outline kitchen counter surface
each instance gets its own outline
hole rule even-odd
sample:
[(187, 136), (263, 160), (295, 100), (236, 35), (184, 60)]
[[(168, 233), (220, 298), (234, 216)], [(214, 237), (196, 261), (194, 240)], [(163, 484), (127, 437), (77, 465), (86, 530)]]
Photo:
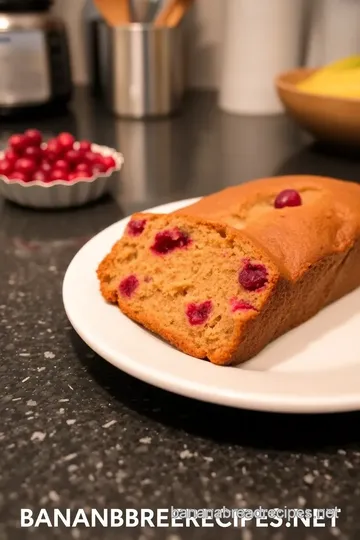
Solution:
[[(253, 178), (277, 174), (308, 173), (330, 175), (356, 180), (360, 177), (360, 161), (355, 157), (327, 153), (309, 142), (282, 116), (263, 118), (237, 117), (219, 113), (212, 93), (189, 94), (181, 115), (167, 120), (147, 123), (115, 120), (83, 90), (77, 90), (70, 113), (57, 118), (13, 123), (1, 121), (0, 143), (4, 144), (10, 133), (30, 127), (40, 128), (50, 136), (64, 130), (123, 151), (126, 162), (115, 196), (80, 210), (57, 212), (34, 212), (0, 201), (0, 249), (2, 253), (0, 279), (1, 362), (0, 491), (0, 540), (69, 538), (89, 540), (120, 538), (124, 540), (253, 539), (293, 540), (356, 539), (360, 537), (360, 456), (359, 413), (321, 416), (286, 416), (226, 409), (172, 395), (131, 378), (96, 356), (74, 333), (64, 313), (61, 294), (62, 281), (69, 262), (81, 246), (100, 230), (130, 213), (174, 200), (203, 195)], [(242, 530), (213, 528), (191, 529), (147, 529), (39, 528), (33, 531), (17, 528), (21, 507), (39, 512), (40, 508), (167, 508), (172, 505), (185, 508), (292, 507), (324, 508), (335, 505), (342, 510), (336, 528), (247, 528)]]

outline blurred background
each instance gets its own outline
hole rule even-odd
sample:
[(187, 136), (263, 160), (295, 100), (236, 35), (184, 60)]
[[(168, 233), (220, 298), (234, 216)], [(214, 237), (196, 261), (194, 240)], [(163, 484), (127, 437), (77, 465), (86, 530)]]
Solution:
[[(334, 159), (341, 160), (336, 176), (357, 181), (357, 149), (360, 144), (360, 5), (356, 0), (278, 0), (256, 2), (252, 0), (39, 0), (0, 0), (0, 146), (7, 152), (0, 162), (0, 193), (7, 199), (26, 207), (78, 206), (109, 192), (127, 213), (172, 200), (200, 195), (259, 177), (286, 173), (296, 174), (296, 154), (301, 153), (301, 173), (334, 175)], [(72, 190), (53, 186), (45, 192), (34, 181), (80, 179), (79, 170), (96, 180), (89, 160), (76, 158), (63, 174), (65, 153), (55, 137), (64, 132), (66, 140), (98, 144), (107, 152), (121, 152), (125, 160), (101, 187), (84, 190), (78, 181), (81, 197)], [(44, 168), (41, 160), (18, 164), (17, 159), (34, 150), (15, 149), (10, 137), (33, 127), (42, 133)], [(25, 191), (16, 179), (30, 183)]]
[[(296, 23), (301, 29), (299, 56), (291, 67), (303, 64), (310, 67), (317, 66), (360, 51), (360, 18), (357, 0), (294, 0), (290, 2), (279, 2), (285, 6), (293, 3), (298, 16)], [(226, 9), (233, 7), (229, 4), (239, 4), (239, 14), (252, 4), (258, 4), (254, 9), (259, 23), (258, 14), (264, 10), (264, 2), (217, 0), (197, 0), (188, 14), (186, 24), (192, 30), (187, 33), (188, 45), (187, 51), (188, 73), (188, 88), (209, 89), (219, 89), (220, 83), (222, 45), (226, 27)], [(99, 16), (92, 0), (56, 0), (53, 10), (66, 22), (69, 32), (74, 80), (77, 84), (87, 84), (91, 78), (87, 66), (87, 52), (83, 19), (95, 19)], [(262, 51), (267, 39), (258, 43), (258, 48)], [(271, 11), (280, 3), (276, 0), (271, 5)], [(248, 50), (248, 55), (254, 54), (254, 50)], [(241, 20), (236, 23), (243, 24)]]

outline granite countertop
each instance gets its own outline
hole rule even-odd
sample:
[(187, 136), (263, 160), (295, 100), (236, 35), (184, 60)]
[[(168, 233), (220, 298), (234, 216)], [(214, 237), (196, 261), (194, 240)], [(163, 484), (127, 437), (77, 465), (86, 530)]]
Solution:
[[(205, 93), (188, 95), (182, 114), (171, 119), (147, 123), (115, 120), (83, 90), (78, 90), (68, 116), (20, 123), (0, 122), (0, 144), (13, 132), (32, 126), (51, 134), (64, 130), (123, 151), (127, 161), (115, 196), (83, 209), (58, 212), (35, 212), (0, 201), (0, 248), (2, 255), (0, 282), (1, 355), (0, 498), (0, 540), (67, 538), (141, 540), (236, 539), (311, 540), (333, 538), (352, 540), (360, 537), (360, 476), (359, 413), (305, 417), (233, 410), (192, 401), (146, 385), (115, 369), (92, 352), (74, 333), (62, 308), (61, 285), (67, 266), (79, 248), (91, 237), (110, 224), (135, 211), (174, 200), (203, 195), (253, 178), (275, 174), (310, 173), (338, 176), (354, 180), (359, 179), (360, 165), (356, 157), (331, 154), (311, 144), (282, 116), (264, 118), (234, 117), (218, 112), (214, 95)], [(39, 528), (34, 531), (17, 528), (21, 508), (75, 508), (166, 508), (170, 506), (199, 508), (244, 507), (338, 507), (342, 510), (336, 529), (321, 528), (195, 529), (145, 529)]]

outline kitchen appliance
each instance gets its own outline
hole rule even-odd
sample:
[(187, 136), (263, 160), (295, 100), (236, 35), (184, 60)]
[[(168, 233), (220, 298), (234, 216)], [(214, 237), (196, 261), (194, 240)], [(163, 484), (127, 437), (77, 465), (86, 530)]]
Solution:
[(71, 96), (72, 85), (68, 43), (66, 30), (63, 22), (58, 18), (52, 15), (50, 11), (52, 0), (0, 0), (0, 115), (22, 114), (28, 111), (38, 111), (58, 108), (65, 105), (69, 100)]

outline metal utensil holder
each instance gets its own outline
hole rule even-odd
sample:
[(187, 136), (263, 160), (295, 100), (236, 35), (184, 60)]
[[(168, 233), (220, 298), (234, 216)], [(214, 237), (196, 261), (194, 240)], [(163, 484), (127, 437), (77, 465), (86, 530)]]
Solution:
[(180, 106), (184, 91), (184, 61), (182, 25), (174, 28), (164, 27), (155, 27), (151, 24), (136, 23), (129, 25), (112, 28), (102, 22), (106, 34), (105, 63), (102, 67), (103, 89), (107, 101), (114, 114), (118, 116), (139, 119), (149, 117), (155, 117), (168, 115), (176, 111)]

